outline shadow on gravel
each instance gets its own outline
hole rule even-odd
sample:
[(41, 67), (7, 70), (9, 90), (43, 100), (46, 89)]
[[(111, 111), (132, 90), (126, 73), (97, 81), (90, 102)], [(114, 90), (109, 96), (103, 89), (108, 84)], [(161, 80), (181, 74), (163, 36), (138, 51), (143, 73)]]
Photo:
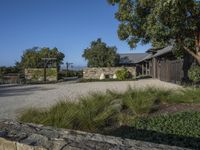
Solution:
[(43, 88), (38, 86), (37, 88), (37, 86), (33, 87), (28, 87), (24, 86), (26, 87), (12, 88), (17, 86), (7, 86), (9, 87), (0, 88), (0, 97), (16, 96), (25, 95), (30, 95), (34, 93), (32, 92), (39, 91), (45, 91), (55, 89), (53, 88)]
[(155, 143), (181, 147), (185, 148), (194, 149), (200, 149), (200, 138), (187, 137), (170, 134), (166, 134), (153, 131), (149, 130), (141, 130), (131, 127), (126, 126), (122, 126), (121, 128), (115, 129), (108, 133), (110, 135), (119, 137), (143, 141)]

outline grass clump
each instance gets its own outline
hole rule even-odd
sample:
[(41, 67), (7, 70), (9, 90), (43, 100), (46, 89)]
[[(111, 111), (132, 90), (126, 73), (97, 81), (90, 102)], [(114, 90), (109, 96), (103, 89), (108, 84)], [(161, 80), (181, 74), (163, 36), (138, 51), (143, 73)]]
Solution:
[(200, 88), (186, 88), (188, 89), (184, 89), (176, 92), (172, 92), (172, 93), (168, 95), (166, 101), (169, 103), (200, 103)]
[(47, 110), (29, 109), (24, 112), (18, 119), (24, 122), (29, 122), (51, 126), (62, 128), (66, 128), (73, 129), (95, 132), (101, 131), (104, 127), (108, 126), (112, 126), (116, 123), (117, 119), (116, 115), (117, 113), (117, 109), (113, 109), (115, 108), (111, 105), (112, 100), (111, 96), (105, 94), (101, 94), (93, 93), (92, 94), (86, 97), (84, 97), (80, 98), (79, 102), (75, 103), (74, 103), (70, 101), (63, 101), (58, 103)]

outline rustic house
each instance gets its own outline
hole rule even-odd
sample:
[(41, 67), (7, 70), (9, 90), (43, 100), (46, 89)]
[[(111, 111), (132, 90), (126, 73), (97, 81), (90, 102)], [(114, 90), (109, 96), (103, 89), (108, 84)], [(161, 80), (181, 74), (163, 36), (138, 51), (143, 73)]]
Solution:
[(149, 49), (147, 52), (149, 55), (144, 59), (139, 62), (140, 66), (142, 66), (142, 74), (146, 75), (150, 75), (151, 77), (159, 79), (163, 81), (178, 83), (181, 82), (182, 78), (184, 77), (183, 68), (183, 60), (181, 59), (177, 59), (174, 55), (172, 51), (173, 46), (169, 46), (162, 49)]
[[(120, 54), (120, 61), (121, 65), (129, 66), (133, 66), (136, 67), (136, 74), (137, 76), (141, 75), (150, 76), (153, 78), (156, 78), (161, 80), (164, 81), (176, 83), (179, 83), (184, 80), (187, 80), (188, 78), (187, 74), (188, 70), (193, 62), (194, 62), (191, 56), (187, 54), (181, 59), (177, 59), (173, 53), (172, 48), (174, 47), (170, 46), (166, 46), (168, 47), (158, 49), (152, 48), (146, 51), (146, 53)], [(183, 59), (187, 60), (187, 62), (183, 60)]]

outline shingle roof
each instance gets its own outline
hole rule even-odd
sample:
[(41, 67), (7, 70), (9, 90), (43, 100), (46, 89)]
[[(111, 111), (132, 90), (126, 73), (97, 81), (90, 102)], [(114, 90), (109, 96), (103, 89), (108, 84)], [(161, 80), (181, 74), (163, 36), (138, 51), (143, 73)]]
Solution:
[(120, 56), (120, 64), (134, 64), (139, 63), (146, 60), (151, 59), (151, 58), (161, 56), (167, 53), (172, 52), (172, 50), (173, 46), (168, 46), (164, 48), (159, 50), (157, 49), (156, 48), (157, 52), (155, 54), (143, 53), (131, 53), (123, 54), (119, 54)]
[(120, 54), (120, 64), (134, 64), (142, 60), (148, 55), (150, 54), (144, 53), (128, 53), (126, 54)]
[(157, 53), (152, 57), (157, 57), (163, 55), (167, 53), (172, 52), (172, 50), (173, 46), (168, 46), (162, 49), (157, 51)]
[(146, 54), (148, 55), (136, 63), (139, 63), (143, 61), (151, 59), (153, 56), (153, 54)]

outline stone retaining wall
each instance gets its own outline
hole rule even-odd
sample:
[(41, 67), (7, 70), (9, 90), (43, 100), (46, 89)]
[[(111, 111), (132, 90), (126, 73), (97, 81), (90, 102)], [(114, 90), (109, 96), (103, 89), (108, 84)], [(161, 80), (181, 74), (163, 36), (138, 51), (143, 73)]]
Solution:
[[(25, 77), (27, 81), (34, 82), (39, 82), (44, 81), (44, 68), (29, 68), (25, 69)], [(46, 68), (46, 81), (57, 81), (57, 68)]]
[(41, 125), (27, 124), (23, 124), (18, 122), (7, 120), (2, 120), (0, 123), (0, 149), (3, 150), (61, 150), (153, 150), (166, 150), (164, 149), (171, 150), (182, 150), (185, 148), (182, 148), (171, 146), (146, 142), (142, 141), (133, 140), (118, 138), (119, 137), (106, 136), (98, 134), (88, 133), (79, 131), (60, 129), (49, 127), (45, 127)]
[[(117, 72), (115, 71), (123, 69), (123, 67), (103, 67), (101, 68), (87, 68), (83, 70), (83, 78), (86, 79), (100, 79), (101, 74), (104, 73), (104, 75), (108, 78), (113, 78), (113, 75)], [(134, 78), (136, 75), (136, 71), (135, 67), (125, 67), (131, 74)]]

